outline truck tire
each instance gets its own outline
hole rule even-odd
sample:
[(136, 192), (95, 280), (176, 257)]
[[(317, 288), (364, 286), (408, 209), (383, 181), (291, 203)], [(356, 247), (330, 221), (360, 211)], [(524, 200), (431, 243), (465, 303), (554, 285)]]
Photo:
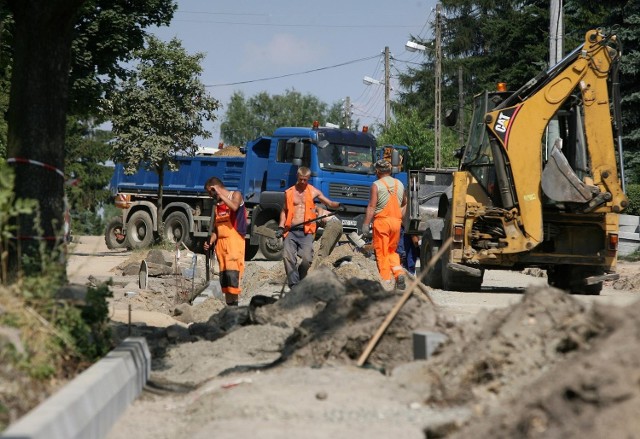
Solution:
[(127, 223), (127, 239), (129, 246), (133, 249), (140, 249), (148, 247), (153, 243), (153, 223), (150, 214), (142, 209), (132, 214)]
[(175, 244), (182, 241), (190, 250), (192, 248), (193, 240), (190, 232), (189, 221), (187, 217), (183, 212), (175, 211), (167, 216), (164, 222), (164, 237), (167, 242)]
[(120, 216), (115, 216), (108, 221), (105, 230), (105, 243), (108, 249), (120, 249), (126, 247), (126, 237), (123, 224), (122, 217)]
[[(425, 269), (431, 259), (439, 250), (442, 242), (433, 238), (431, 230), (427, 229), (423, 234), (420, 252), (420, 262), (421, 270)], [(433, 288), (442, 289), (443, 285), (442, 276), (442, 259), (438, 259), (435, 264), (423, 278), (425, 284)]]
[[(480, 291), (484, 273), (484, 270), (481, 271), (481, 276), (471, 276), (460, 271), (451, 269), (449, 266), (451, 250), (451, 246), (443, 255), (441, 265), (443, 289), (449, 291), (458, 291), (465, 292)], [(449, 238), (451, 221), (451, 214), (449, 210), (445, 218), (443, 233), (443, 242)]]
[[(277, 261), (282, 259), (283, 251), (283, 238), (270, 238), (261, 235), (259, 238), (259, 248), (266, 260)], [(278, 229), (278, 222), (275, 220), (268, 220), (264, 225), (274, 231)]]
[(259, 245), (251, 245), (248, 240), (249, 239), (245, 240), (245, 261), (249, 261), (253, 259), (259, 251), (260, 249)]

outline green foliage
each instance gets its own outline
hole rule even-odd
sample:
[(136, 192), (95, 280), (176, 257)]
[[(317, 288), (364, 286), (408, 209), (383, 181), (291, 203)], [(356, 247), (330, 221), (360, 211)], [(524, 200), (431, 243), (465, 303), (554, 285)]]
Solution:
[(271, 135), (277, 127), (286, 126), (311, 126), (315, 120), (324, 125), (328, 122), (343, 126), (344, 122), (342, 115), (342, 108), (340, 103), (335, 103), (330, 107), (313, 95), (308, 94), (304, 95), (296, 90), (287, 90), (283, 95), (270, 95), (264, 91), (246, 99), (242, 92), (237, 91), (232, 95), (221, 125), (221, 137), (225, 143), (238, 146), (242, 145), (248, 141), (263, 135)]
[[(462, 67), (465, 109), (469, 110), (473, 95), (487, 89), (494, 89), (497, 82), (507, 82), (509, 89), (515, 90), (547, 67), (549, 60), (549, 2), (544, 0), (528, 0), (524, 1), (504, 0), (485, 2), (473, 0), (442, 0), (442, 109), (458, 108), (458, 68)], [(640, 182), (640, 2), (628, 0), (614, 0), (610, 2), (586, 2), (582, 0), (567, 0), (563, 2), (564, 20), (563, 46), (565, 54), (582, 43), (587, 30), (601, 27), (606, 32), (615, 32), (623, 47), (623, 56), (620, 63), (623, 129), (622, 130), (628, 182)], [(418, 41), (427, 47), (424, 62), (420, 68), (411, 68), (399, 77), (400, 88), (398, 101), (392, 104), (396, 113), (416, 109), (426, 121), (433, 121), (435, 96), (434, 91), (435, 42), (432, 38)]]
[(629, 205), (623, 213), (630, 215), (640, 215), (640, 184), (630, 184), (626, 186), (626, 194), (629, 200)]
[(84, 0), (74, 28), (74, 37), (72, 45), (73, 54), (70, 80), (71, 86), (71, 114), (80, 115), (84, 120), (91, 116), (103, 120), (100, 106), (101, 98), (111, 95), (117, 90), (117, 79), (125, 80), (129, 75), (124, 65), (133, 59), (135, 51), (143, 48), (147, 27), (168, 26), (177, 7), (177, 3), (172, 0)]
[(160, 173), (166, 164), (173, 170), (171, 159), (178, 153), (195, 154), (198, 147), (195, 141), (196, 137), (208, 138), (212, 134), (203, 127), (204, 120), (215, 120), (214, 112), (218, 107), (218, 101), (207, 95), (204, 86), (199, 78), (202, 71), (200, 64), (203, 54), (188, 55), (178, 40), (174, 39), (167, 44), (154, 37), (148, 37), (148, 47), (137, 52), (140, 62), (130, 79), (121, 84), (120, 91), (108, 103), (110, 109), (114, 135), (113, 150), (113, 160), (125, 166), (125, 172), (134, 173), (142, 163), (149, 169)]
[(72, 221), (71, 226), (72, 235), (89, 235), (93, 236), (102, 235), (104, 232), (106, 224), (104, 218), (111, 218), (101, 216), (100, 214), (91, 210), (81, 210), (83, 211), (72, 212), (71, 217)]
[(107, 298), (113, 296), (107, 284), (102, 284), (95, 288), (89, 287), (87, 292), (86, 303), (81, 309), (70, 306), (63, 307), (63, 312), (57, 312), (56, 326), (66, 333), (72, 338), (78, 359), (82, 361), (94, 361), (105, 355), (112, 347), (111, 332), (109, 324), (109, 314)]
[(0, 159), (0, 281), (5, 284), (8, 279), (8, 262), (11, 246), (15, 248), (18, 228), (16, 221), (20, 215), (28, 215), (33, 214), (38, 204), (33, 200), (16, 199), (14, 188), (15, 176), (13, 170), (8, 166), (4, 160)]
[[(410, 147), (409, 161), (408, 165), (410, 169), (416, 169), (428, 167), (434, 167), (435, 134), (433, 128), (429, 126), (416, 110), (412, 110), (405, 113), (398, 114), (387, 130), (383, 131), (377, 140), (380, 145), (389, 144), (405, 145)], [(444, 167), (455, 167), (458, 161), (453, 157), (453, 152), (457, 147), (457, 141), (453, 132), (446, 129), (442, 131), (441, 142), (441, 165)]]
[[(89, 122), (77, 120), (74, 116), (67, 119), (67, 128), (65, 144), (65, 173), (73, 180), (73, 184), (67, 185), (65, 189), (73, 220), (81, 218), (90, 220), (97, 217), (96, 209), (112, 197), (107, 187), (113, 173), (113, 168), (103, 165), (110, 159), (111, 147), (107, 144), (110, 137), (110, 132), (95, 129)], [(76, 234), (89, 230), (92, 227), (84, 227), (75, 220), (73, 228)]]

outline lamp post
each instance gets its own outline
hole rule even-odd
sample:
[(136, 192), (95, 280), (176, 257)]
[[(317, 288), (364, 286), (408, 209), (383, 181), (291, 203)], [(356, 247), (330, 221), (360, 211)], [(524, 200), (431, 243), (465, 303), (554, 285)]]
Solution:
[[(434, 167), (438, 170), (441, 166), (441, 161), (440, 157), (441, 153), (441, 57), (441, 29), (440, 10), (441, 6), (438, 2), (436, 6), (436, 23), (435, 27), (436, 31), (435, 40), (435, 67), (434, 72), (435, 82), (434, 95), (435, 93), (434, 136), (435, 140), (434, 145)], [(408, 41), (405, 46), (406, 50), (413, 52), (418, 51), (427, 51), (425, 46), (412, 41)]]
[(377, 80), (368, 76), (363, 77), (363, 83), (366, 85), (370, 85), (374, 84), (379, 85), (384, 85), (385, 89), (384, 106), (385, 104), (385, 119), (384, 123), (385, 129), (388, 129), (390, 120), (390, 89), (391, 91), (390, 82), (390, 53), (389, 48), (390, 47), (386, 46), (384, 51), (385, 59), (385, 79), (381, 81), (382, 80)]

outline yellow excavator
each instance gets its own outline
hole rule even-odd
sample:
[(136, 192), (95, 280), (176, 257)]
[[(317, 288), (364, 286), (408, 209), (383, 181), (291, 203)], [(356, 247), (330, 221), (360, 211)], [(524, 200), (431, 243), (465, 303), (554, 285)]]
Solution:
[(628, 204), (621, 182), (622, 165), (620, 146), (616, 152), (614, 131), (619, 131), (619, 92), (611, 87), (616, 82), (620, 48), (615, 35), (604, 35), (600, 29), (587, 32), (583, 43), (554, 66), (542, 72), (515, 92), (501, 91), (485, 92), (474, 97), (474, 109), (468, 139), (459, 153), (460, 164), (449, 190), (440, 198), (437, 218), (428, 221), (422, 237), (421, 262), (423, 267), (450, 236), (452, 243), (437, 266), (426, 276), (426, 282), (432, 287), (455, 291), (480, 291), (485, 269), (521, 270), (528, 267), (538, 267), (546, 270), (550, 285), (578, 294), (600, 294), (603, 281), (617, 278), (618, 215)]

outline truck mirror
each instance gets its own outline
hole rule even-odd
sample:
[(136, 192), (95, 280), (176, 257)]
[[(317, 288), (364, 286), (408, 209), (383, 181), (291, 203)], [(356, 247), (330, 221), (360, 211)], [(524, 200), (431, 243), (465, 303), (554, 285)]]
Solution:
[(456, 159), (460, 159), (464, 156), (463, 155), (464, 148), (463, 147), (456, 149), (454, 152), (454, 156)]
[(302, 166), (302, 159), (296, 158), (295, 157), (292, 161), (292, 165), (297, 166)]
[(444, 124), (445, 126), (450, 127), (455, 126), (457, 121), (457, 111), (453, 109), (449, 109), (445, 111)]
[(392, 167), (396, 167), (400, 165), (400, 155), (398, 150), (395, 149), (392, 151), (391, 160)]
[(293, 154), (294, 159), (298, 159), (300, 160), (300, 162), (303, 157), (304, 153), (304, 143), (300, 141), (299, 141), (295, 143), (294, 150), (294, 156)]

